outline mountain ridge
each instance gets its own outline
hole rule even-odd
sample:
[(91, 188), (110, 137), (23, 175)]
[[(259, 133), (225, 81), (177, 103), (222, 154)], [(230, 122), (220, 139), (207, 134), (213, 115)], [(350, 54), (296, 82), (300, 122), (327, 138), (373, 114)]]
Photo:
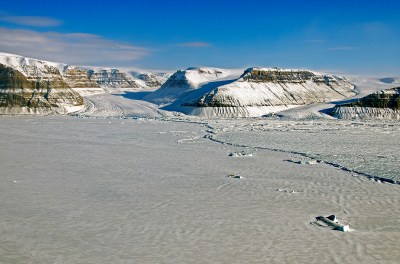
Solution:
[(29, 58), (14, 54), (0, 52), (0, 64), (7, 66), (19, 71), (28, 78), (47, 78), (56, 76), (60, 76), (72, 88), (154, 88), (159, 87), (169, 77), (169, 73), (157, 72), (142, 72), (125, 69), (114, 68), (112, 67), (78, 66), (61, 63)]
[(66, 114), (83, 110), (85, 106), (82, 96), (104, 92), (104, 88), (149, 89), (153, 89), (158, 87), (169, 77), (169, 73), (162, 73), (140, 72), (110, 68), (74, 66), (63, 63), (52, 62), (25, 57), (18, 55), (6, 53), (0, 53), (0, 114)]
[[(246, 70), (239, 76), (228, 75), (223, 78), (216, 78), (210, 82), (187, 89), (185, 85), (190, 82), (190, 75), (180, 79), (188, 80), (181, 87), (178, 81), (175, 86), (169, 86), (169, 79), (159, 90), (154, 92), (150, 97), (155, 103), (158, 100), (153, 98), (163, 90), (163, 94), (167, 94), (170, 87), (173, 90), (182, 89), (181, 93), (170, 101), (162, 108), (165, 110), (182, 112), (186, 114), (211, 117), (251, 117), (267, 115), (299, 106), (317, 103), (327, 102), (351, 97), (356, 94), (354, 90), (355, 86), (341, 76), (329, 75), (306, 70), (269, 68), (263, 68), (253, 67)], [(190, 68), (182, 73), (186, 73), (192, 69)]]

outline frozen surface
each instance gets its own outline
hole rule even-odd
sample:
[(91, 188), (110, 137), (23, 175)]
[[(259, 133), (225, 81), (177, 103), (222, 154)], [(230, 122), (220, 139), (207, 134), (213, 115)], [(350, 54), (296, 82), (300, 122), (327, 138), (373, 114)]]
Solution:
[[(349, 76), (345, 76), (349, 81), (356, 85), (356, 88), (358, 88), (358, 95), (353, 98), (360, 98), (372, 93), (385, 89), (389, 89), (398, 86), (398, 82), (397, 81), (391, 82), (385, 82), (384, 80), (385, 78), (371, 76), (355, 75), (347, 75)], [(396, 79), (400, 79), (399, 77)]]
[[(203, 137), (210, 128), (197, 124), (151, 120), (84, 119), (67, 117), (0, 117), (0, 263), (236, 263), (397, 263), (400, 258), (400, 194), (398, 185), (381, 183), (351, 174), (324, 164), (303, 165), (287, 162), (290, 158), (300, 158), (287, 153), (247, 150), (213, 142)], [(332, 136), (330, 146), (350, 139), (367, 140), (359, 134), (372, 129), (361, 125), (358, 134), (345, 126), (331, 132), (302, 130), (309, 139), (319, 134)], [(315, 216), (333, 214), (356, 231), (348, 233), (337, 232), (315, 224)], [(244, 139), (239, 134), (237, 140), (228, 132), (225, 136), (245, 144), (260, 142), (259, 137)], [(229, 153), (244, 150), (254, 153), (252, 157), (232, 158)], [(283, 132), (272, 130), (271, 135), (301, 135), (300, 130)], [(244, 131), (243, 135), (269, 135), (266, 131), (252, 132)], [(243, 179), (230, 179), (227, 175), (241, 175)], [(387, 136), (379, 129), (374, 138)], [(341, 129), (345, 131), (337, 142), (338, 134)], [(316, 124), (305, 129), (321, 126)]]
[(359, 122), (328, 120), (308, 121), (282, 121), (269, 119), (261, 120), (234, 120), (221, 122), (215, 121), (216, 133), (216, 139), (229, 143), (257, 147), (261, 147), (286, 151), (303, 153), (310, 157), (343, 166), (351, 170), (378, 177), (400, 181), (400, 127), (397, 121), (378, 122)]
[(96, 94), (85, 97), (85, 109), (75, 114), (75, 115), (83, 117), (108, 118), (110, 117), (115, 118), (138, 117), (162, 117), (173, 116), (173, 113), (159, 109), (158, 106), (150, 102), (128, 98), (126, 94), (130, 94), (133, 96), (141, 92), (129, 91), (115, 91), (111, 93), (107, 91), (101, 94)]

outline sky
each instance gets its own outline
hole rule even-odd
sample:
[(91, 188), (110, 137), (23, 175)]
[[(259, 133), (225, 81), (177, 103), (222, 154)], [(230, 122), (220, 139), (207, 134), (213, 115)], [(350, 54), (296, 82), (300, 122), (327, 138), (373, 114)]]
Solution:
[(111, 1), (49, 1), (16, 0), (2, 2), (0, 6), (0, 52), (12, 53), (35, 58), (77, 65), (86, 65), (166, 70), (173, 71), (193, 66), (205, 66), (226, 68), (268, 67), (291, 68), (303, 68), (338, 73), (357, 74), (400, 75), (400, 1), (299, 1), (260, 1), (256, 0), (248, 1), (203, 0), (199, 1), (179, 0), (159, 1), (155, 0)]

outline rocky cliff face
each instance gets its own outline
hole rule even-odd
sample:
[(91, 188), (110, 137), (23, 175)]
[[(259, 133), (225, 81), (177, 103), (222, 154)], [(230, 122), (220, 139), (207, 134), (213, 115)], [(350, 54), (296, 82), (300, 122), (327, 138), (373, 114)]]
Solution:
[(146, 86), (150, 88), (158, 88), (162, 86), (171, 76), (171, 74), (169, 73), (142, 73), (131, 71), (130, 74), (136, 78), (144, 82), (145, 86)]
[(338, 76), (317, 74), (313, 72), (301, 70), (250, 68), (243, 73), (238, 79), (226, 80), (213, 83), (217, 86), (211, 85), (203, 85), (196, 90), (185, 94), (164, 109), (179, 111), (189, 114), (211, 116), (235, 117), (258, 116), (280, 111), (299, 106), (316, 103), (326, 102), (346, 98), (355, 95), (354, 86), (345, 79)]
[[(76, 91), (80, 93), (80, 89), (93, 88), (127, 88), (152, 88), (166, 78), (161, 74), (159, 75), (147, 73), (142, 73), (144, 80), (134, 77), (131, 73), (116, 69), (72, 66), (66, 64), (43, 61), (5, 53), (0, 53), (0, 114), (44, 114), (59, 113), (63, 114), (79, 110), (84, 107), (84, 103), (83, 99)], [(86, 94), (83, 90), (82, 94)]]
[(78, 67), (72, 66), (65, 66), (63, 72), (62, 71), (62, 76), (67, 84), (72, 88), (98, 88), (100, 87), (99, 83), (88, 74), (88, 70), (82, 69)]
[(10, 67), (20, 72), (30, 80), (35, 80), (39, 78), (43, 80), (49, 80), (52, 82), (65, 82), (69, 88), (154, 88), (159, 87), (168, 79), (170, 75), (166, 73), (143, 73), (111, 68), (87, 67), (72, 66), (67, 64), (44, 61), (33, 59), (11, 54), (4, 53), (0, 53), (0, 64)]
[(62, 79), (56, 78), (35, 78), (31, 75), (29, 78), (25, 76), (20, 72), (4, 65), (0, 64), (0, 114), (63, 114), (83, 108), (84, 104), (83, 98), (78, 94), (69, 88), (67, 84)]
[(139, 88), (141, 87), (140, 83), (127, 73), (122, 72), (117, 69), (99, 69), (95, 70), (91, 69), (87, 69), (88, 78), (96, 82), (98, 86), (102, 87), (113, 88)]
[(341, 119), (400, 119), (400, 87), (379, 91), (371, 94), (367, 96), (355, 101), (350, 103), (337, 106), (332, 110), (331, 114), (335, 117)]
[(303, 83), (316, 77), (315, 74), (309, 71), (301, 70), (279, 70), (276, 68), (271, 69), (253, 68), (248, 68), (242, 76), (243, 81), (253, 82), (258, 83), (279, 82), (286, 83)]
[(118, 69), (106, 68), (67, 66), (62, 73), (64, 80), (73, 88), (131, 88), (135, 89), (144, 88), (159, 88), (171, 75), (167, 73), (142, 73), (131, 71), (123, 71)]

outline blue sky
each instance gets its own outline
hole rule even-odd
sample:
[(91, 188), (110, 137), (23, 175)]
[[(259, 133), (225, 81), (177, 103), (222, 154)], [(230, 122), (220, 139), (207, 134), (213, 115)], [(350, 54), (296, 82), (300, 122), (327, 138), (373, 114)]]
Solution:
[(73, 1), (15, 1), (3, 1), (0, 7), (0, 51), (19, 54), (32, 57), (81, 65), (114, 66), (173, 70), (196, 66), (210, 66), (228, 68), (244, 68), (252, 66), (304, 68), (334, 72), (360, 74), (400, 74), (400, 4), (396, 1), (331, 1), (327, 3), (323, 1), (222, 1), (215, 0), (189, 1)]

